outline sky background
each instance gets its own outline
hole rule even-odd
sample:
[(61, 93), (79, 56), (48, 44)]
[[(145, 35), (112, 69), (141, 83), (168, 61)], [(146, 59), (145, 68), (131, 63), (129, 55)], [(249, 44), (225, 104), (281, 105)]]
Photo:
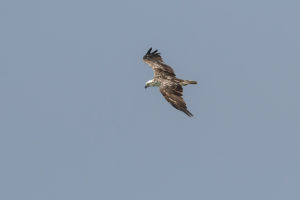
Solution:
[[(2, 0), (0, 4), (0, 120), (0, 199), (11, 200), (79, 200), (83, 199), (100, 200), (200, 200), (268, 200), (300, 200), (300, 92), (300, 50), (299, 1), (256, 0), (248, 1), (229, 0), (181, 1), (142, 0), (119, 1), (74, 0), (26, 1)], [(173, 67), (178, 77), (198, 81), (198, 85), (184, 87), (184, 98), (194, 117), (190, 118), (167, 103), (157, 88), (144, 89), (144, 84), (153, 77), (152, 69), (142, 62), (142, 57), (150, 47), (159, 50), (166, 63)]]

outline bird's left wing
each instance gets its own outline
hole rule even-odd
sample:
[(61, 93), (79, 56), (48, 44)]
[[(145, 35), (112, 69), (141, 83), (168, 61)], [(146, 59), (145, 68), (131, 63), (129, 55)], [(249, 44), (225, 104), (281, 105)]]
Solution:
[(160, 54), (156, 50), (152, 52), (152, 48), (150, 48), (143, 58), (144, 62), (150, 66), (153, 69), (154, 73), (154, 77), (166, 78), (169, 77), (174, 77), (176, 76), (174, 71), (171, 67), (164, 63), (162, 58)]
[(188, 111), (186, 104), (183, 98), (182, 99), (183, 90), (182, 86), (178, 84), (174, 83), (172, 84), (162, 84), (160, 87), (160, 91), (166, 100), (174, 107), (179, 110), (183, 112), (190, 117), (194, 116), (193, 115), (190, 111)]

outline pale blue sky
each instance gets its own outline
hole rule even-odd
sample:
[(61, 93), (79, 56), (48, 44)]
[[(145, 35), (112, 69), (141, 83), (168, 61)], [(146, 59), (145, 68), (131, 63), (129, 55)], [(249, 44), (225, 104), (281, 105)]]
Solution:
[[(136, 0), (128, 1), (62, 0), (40, 1), (36, 0), (22, 1), (5, 0), (0, 2), (0, 124), (0, 199), (11, 200), (71, 200), (91, 199), (100, 200), (197, 200), (201, 199), (210, 200), (300, 200), (300, 194), (300, 95), (299, 91), (300, 81), (300, 50), (299, 1), (255, 0), (251, 1), (223, 0), (189, 1), (146, 1)], [(194, 117), (190, 118), (175, 109), (165, 101), (157, 88), (144, 89), (144, 83), (153, 77), (153, 71), (142, 62), (142, 57), (149, 47), (158, 49), (166, 62), (174, 68), (179, 78), (197, 80), (199, 85), (184, 87), (184, 97)]]

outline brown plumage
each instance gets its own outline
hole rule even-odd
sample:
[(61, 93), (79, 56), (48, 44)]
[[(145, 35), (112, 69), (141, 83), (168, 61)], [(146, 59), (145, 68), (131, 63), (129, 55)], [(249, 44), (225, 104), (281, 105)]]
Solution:
[(190, 117), (193, 116), (191, 112), (188, 111), (185, 101), (182, 97), (183, 93), (183, 88), (181, 87), (191, 84), (197, 84), (197, 81), (184, 80), (177, 78), (173, 69), (169, 66), (164, 63), (162, 58), (156, 49), (155, 51), (151, 52), (152, 48), (150, 48), (143, 58), (143, 61), (147, 64), (152, 68), (154, 72), (154, 79), (147, 82), (145, 88), (152, 86), (160, 86), (160, 91), (166, 100), (174, 107), (179, 110), (183, 112)]

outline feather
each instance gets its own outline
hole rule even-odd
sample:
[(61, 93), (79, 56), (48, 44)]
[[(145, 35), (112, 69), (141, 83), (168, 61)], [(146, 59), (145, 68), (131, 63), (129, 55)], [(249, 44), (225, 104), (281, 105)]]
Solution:
[(146, 54), (146, 55), (151, 53), (152, 47), (151, 47)]
[(183, 112), (190, 117), (194, 116), (193, 115), (190, 111), (188, 111), (186, 104), (183, 98), (182, 97), (182, 93), (183, 91), (182, 86), (174, 82), (169, 81), (167, 84), (162, 84), (160, 87), (160, 91), (166, 100), (175, 108)]

